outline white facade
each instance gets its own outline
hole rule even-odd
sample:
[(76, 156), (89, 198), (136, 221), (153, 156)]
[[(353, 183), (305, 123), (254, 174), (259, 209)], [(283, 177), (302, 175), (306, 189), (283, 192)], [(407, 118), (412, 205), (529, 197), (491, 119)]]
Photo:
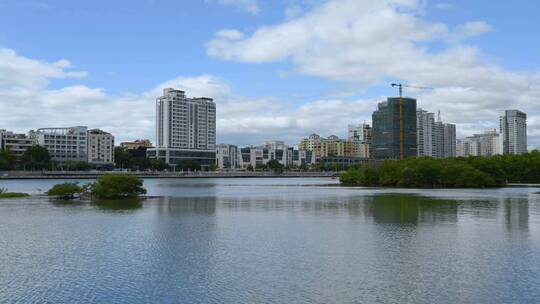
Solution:
[(4, 150), (7, 151), (11, 154), (17, 156), (21, 156), (25, 153), (27, 149), (34, 145), (34, 141), (26, 136), (25, 134), (19, 134), (8, 131), (1, 129), (0, 132), (0, 150)]
[(527, 145), (527, 115), (519, 110), (506, 110), (504, 115), (500, 117), (500, 129), (503, 151), (504, 154), (524, 154), (528, 152)]
[(457, 148), (457, 156), (467, 157), (468, 156), (492, 156), (501, 154), (501, 148), (500, 144), (499, 135), (495, 130), (488, 130), (483, 133), (474, 135), (458, 141)]
[(191, 149), (200, 150), (211, 150), (215, 149), (216, 135), (216, 106), (211, 98), (187, 98), (184, 91), (165, 88), (163, 96), (158, 98), (156, 104), (156, 122), (157, 126), (156, 131), (156, 147), (163, 148)]
[(156, 147), (147, 151), (149, 157), (162, 160), (169, 164), (174, 165), (179, 161), (184, 160), (193, 160), (197, 161), (204, 167), (215, 162), (216, 154), (216, 105), (211, 98), (187, 98), (184, 91), (167, 88), (163, 90), (163, 96), (156, 99)]
[(437, 158), (447, 158), (456, 156), (456, 126), (453, 124), (443, 123), (440, 119), (440, 114), (438, 121), (435, 121), (434, 113), (430, 113), (421, 109), (417, 109), (417, 154), (419, 157), (426, 156)]
[(69, 161), (87, 161), (87, 127), (83, 126), (76, 126), (78, 127), (56, 128), (41, 128), (36, 131), (30, 131), (28, 136), (32, 139), (39, 145), (44, 147), (47, 149), (52, 160), (60, 162)]
[(434, 114), (418, 108), (417, 113), (417, 155), (420, 157), (426, 156), (435, 157), (434, 151), (434, 141), (433, 143), (434, 135), (435, 121)]
[(87, 152), (88, 162), (94, 164), (114, 164), (114, 138), (111, 134), (98, 129), (88, 130), (87, 148)]
[(314, 164), (316, 160), (315, 155), (312, 151), (298, 150), (293, 147), (287, 147), (284, 149), (269, 149), (263, 146), (261, 147), (255, 147), (246, 147), (239, 149), (238, 158), (239, 167), (246, 169), (249, 167), (257, 168), (257, 166), (266, 165), (271, 160), (277, 160), (281, 164), (285, 166), (292, 165), (299, 167), (308, 164)]
[(234, 169), (240, 167), (239, 154), (239, 150), (237, 146), (233, 145), (223, 144), (219, 144), (216, 148), (216, 164), (219, 169)]

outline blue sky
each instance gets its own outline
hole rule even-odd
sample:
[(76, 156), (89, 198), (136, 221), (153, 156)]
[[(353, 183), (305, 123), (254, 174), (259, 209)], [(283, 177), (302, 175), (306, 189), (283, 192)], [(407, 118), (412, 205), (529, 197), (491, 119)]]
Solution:
[[(441, 108), (444, 120), (458, 124), (458, 135), (465, 136), (497, 125), (497, 112), (504, 108), (519, 108), (529, 114), (530, 146), (540, 146), (540, 113), (536, 113), (540, 102), (540, 2), (531, 0), (504, 1), (336, 0), (298, 0), (104, 1), (0, 0), (0, 48), (5, 52), (0, 57), (0, 106), (5, 110), (0, 116), (0, 127), (20, 131), (47, 126), (84, 124), (112, 130), (119, 140), (147, 137), (153, 139), (154, 99), (164, 84), (185, 88), (189, 95), (202, 94), (215, 98), (218, 105), (218, 141), (240, 144), (256, 144), (268, 139), (282, 139), (294, 144), (302, 137), (314, 132), (344, 136), (348, 123), (367, 122), (378, 101), (396, 92), (386, 84), (394, 81), (435, 87), (431, 92), (407, 92), (418, 98), (420, 106), (434, 112)], [(40, 114), (28, 114), (28, 107), (35, 107)]]

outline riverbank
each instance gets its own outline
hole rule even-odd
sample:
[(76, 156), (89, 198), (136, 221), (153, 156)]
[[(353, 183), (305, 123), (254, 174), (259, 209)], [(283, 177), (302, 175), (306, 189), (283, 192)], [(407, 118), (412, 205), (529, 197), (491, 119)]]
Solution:
[(133, 175), (142, 178), (302, 178), (338, 177), (340, 172), (283, 172), (279, 173), (268, 171), (257, 171), (253, 172), (247, 171), (225, 172), (145, 172), (141, 171), (121, 172), (99, 171), (0, 171), (0, 180), (19, 179), (94, 179), (98, 177), (110, 174), (116, 174), (120, 173), (129, 175)]

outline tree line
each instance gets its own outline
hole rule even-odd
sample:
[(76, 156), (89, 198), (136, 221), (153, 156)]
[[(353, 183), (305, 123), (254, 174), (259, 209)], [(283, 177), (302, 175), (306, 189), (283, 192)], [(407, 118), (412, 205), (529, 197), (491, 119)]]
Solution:
[(476, 188), (499, 187), (512, 183), (540, 183), (540, 152), (536, 150), (530, 153), (521, 155), (500, 155), (489, 157), (463, 157), (443, 159), (436, 159), (428, 157), (416, 158), (410, 158), (400, 161), (388, 160), (379, 165), (368, 165), (350, 166), (346, 173), (340, 175), (340, 182), (345, 185), (360, 186), (389, 187), (447, 188)]

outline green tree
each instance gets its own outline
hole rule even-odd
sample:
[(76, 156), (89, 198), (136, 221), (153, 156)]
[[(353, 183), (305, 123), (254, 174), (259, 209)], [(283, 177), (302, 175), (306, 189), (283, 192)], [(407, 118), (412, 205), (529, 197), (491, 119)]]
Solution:
[(215, 163), (211, 163), (210, 165), (209, 163), (208, 170), (211, 171), (215, 171), (219, 168), (218, 167)]
[(111, 199), (131, 197), (136, 197), (140, 195), (146, 194), (146, 190), (143, 186), (143, 180), (136, 176), (121, 174), (109, 174), (99, 177), (97, 181), (91, 188), (92, 197), (100, 199)]
[(163, 171), (168, 169), (169, 167), (167, 163), (161, 160), (151, 160), (151, 161), (150, 165), (153, 170), (159, 171)]
[(9, 152), (4, 150), (0, 150), (0, 170), (10, 170), (14, 168), (14, 158)]
[(76, 195), (80, 195), (83, 191), (83, 187), (82, 187), (76, 182), (65, 182), (67, 183), (58, 184), (54, 185), (51, 189), (47, 191), (47, 195), (49, 196), (53, 196), (62, 199), (67, 199), (65, 200), (73, 199)]
[(22, 164), (24, 169), (36, 170), (49, 169), (51, 166), (51, 161), (50, 156), (46, 148), (38, 145), (34, 145), (26, 150), (21, 159)]
[(93, 168), (93, 165), (87, 162), (81, 161), (65, 161), (61, 166), (62, 169), (69, 171), (85, 171), (89, 170)]
[(195, 160), (181, 160), (176, 163), (176, 169), (179, 171), (199, 171), (201, 170), (201, 166), (199, 162)]
[(115, 164), (117, 168), (131, 168), (131, 162), (130, 164), (131, 156), (131, 155), (126, 147), (115, 147), (114, 150), (114, 158)]
[(275, 172), (282, 172), (284, 167), (278, 160), (273, 159), (273, 160), (268, 161), (266, 165), (267, 168)]

